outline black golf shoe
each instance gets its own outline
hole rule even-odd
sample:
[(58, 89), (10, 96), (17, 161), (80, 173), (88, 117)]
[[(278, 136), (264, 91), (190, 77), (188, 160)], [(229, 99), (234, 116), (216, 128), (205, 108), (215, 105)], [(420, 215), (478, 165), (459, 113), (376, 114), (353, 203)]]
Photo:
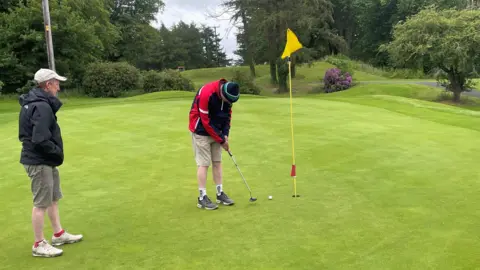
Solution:
[(196, 199), (198, 200), (197, 205), (198, 208), (209, 210), (214, 210), (218, 208), (218, 205), (213, 203), (206, 194), (203, 199), (204, 200), (200, 200), (200, 198)]
[(233, 205), (234, 203), (234, 201), (227, 196), (223, 191), (220, 195), (217, 195), (217, 203), (229, 206), (229, 205)]

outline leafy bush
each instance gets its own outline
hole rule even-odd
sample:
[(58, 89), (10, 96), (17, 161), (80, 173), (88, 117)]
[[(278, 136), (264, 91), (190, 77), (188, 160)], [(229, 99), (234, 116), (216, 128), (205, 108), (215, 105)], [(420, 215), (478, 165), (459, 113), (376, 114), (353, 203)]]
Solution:
[(418, 79), (433, 78), (433, 76), (429, 74), (425, 74), (422, 69), (400, 68), (395, 68), (387, 66), (381, 67), (376, 67), (369, 64), (353, 60), (348, 57), (344, 55), (338, 54), (339, 55), (330, 56), (326, 57), (325, 61), (335, 66), (344, 71), (349, 72), (353, 77), (356, 71), (360, 71), (366, 73), (387, 78), (398, 79)]
[(161, 73), (151, 70), (153, 71), (148, 71), (143, 74), (143, 88), (144, 92), (148, 93), (162, 91), (164, 88), (164, 81), (165, 83), (164, 77)]
[(323, 81), (324, 81), (324, 90), (327, 94), (328, 93), (345, 90), (351, 87), (352, 85), (352, 76), (347, 72), (341, 71), (340, 69), (336, 68), (331, 68), (333, 69), (328, 69), (325, 74)]
[(240, 87), (240, 93), (243, 94), (248, 94), (259, 95), (260, 93), (260, 88), (256, 85), (252, 76), (247, 72), (242, 71), (238, 69), (236, 69), (231, 80), (232, 81), (238, 83)]
[(335, 57), (327, 57), (326, 62), (327, 62), (335, 66), (341, 70), (347, 72), (353, 76), (354, 75), (356, 66), (354, 62), (350, 60), (347, 56), (342, 55), (338, 55)]
[(16, 89), (16, 92), (19, 94), (23, 94), (28, 92), (32, 89), (36, 87), (37, 87), (37, 85), (34, 80), (27, 80), (27, 81), (23, 86)]
[(2, 88), (4, 84), (2, 83), (4, 82), (0, 81), (0, 94), (2, 89)]
[(162, 91), (173, 90), (194, 91), (195, 89), (194, 85), (192, 81), (182, 76), (179, 71), (171, 70), (167, 70), (163, 72), (152, 71), (148, 71), (144, 73), (144, 84), (143, 88), (146, 93)]
[(177, 90), (190, 91), (194, 91), (195, 87), (192, 81), (189, 79), (182, 76), (180, 71), (174, 70), (166, 70), (162, 72), (162, 74), (164, 78), (165, 90)]
[(141, 79), (140, 72), (133, 66), (125, 62), (117, 62), (113, 63), (109, 62), (99, 62), (90, 64), (87, 68), (83, 82), (85, 94), (94, 97), (118, 97), (127, 92), (139, 88), (141, 84)]

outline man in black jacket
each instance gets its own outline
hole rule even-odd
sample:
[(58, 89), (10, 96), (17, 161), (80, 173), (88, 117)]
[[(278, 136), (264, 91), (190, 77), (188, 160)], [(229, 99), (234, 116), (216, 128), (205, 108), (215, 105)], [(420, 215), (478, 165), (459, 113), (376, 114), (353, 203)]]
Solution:
[(36, 72), (34, 79), (38, 86), (26, 94), (20, 96), (19, 101), (21, 108), (19, 118), (19, 139), (22, 143), (22, 148), (20, 162), (24, 167), (31, 181), (31, 190), (33, 197), (32, 223), (34, 231), (35, 240), (32, 250), (33, 256), (52, 257), (62, 255), (63, 251), (50, 245), (45, 239), (43, 233), (44, 216), (47, 211), (53, 229), (52, 244), (56, 246), (80, 241), (83, 237), (82, 235), (72, 235), (61, 228), (58, 209), (58, 201), (63, 197), (60, 186), (59, 172), (57, 167), (63, 164), (64, 159), (63, 144), (60, 127), (57, 122), (56, 114), (62, 105), (61, 101), (56, 96), (60, 89), (59, 82), (67, 79), (58, 75), (55, 71), (47, 69), (41, 69)]

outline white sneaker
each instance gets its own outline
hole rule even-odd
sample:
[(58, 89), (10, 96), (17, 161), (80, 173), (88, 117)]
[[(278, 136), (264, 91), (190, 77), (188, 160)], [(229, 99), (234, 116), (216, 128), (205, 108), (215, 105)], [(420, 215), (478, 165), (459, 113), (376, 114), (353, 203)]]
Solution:
[(43, 241), (39, 243), (37, 247), (32, 246), (32, 255), (36, 257), (55, 257), (59, 256), (63, 254), (63, 250), (59, 249), (56, 248), (52, 246), (45, 240), (43, 240)]
[(58, 237), (52, 236), (52, 245), (55, 246), (59, 246), (65, 244), (70, 244), (78, 242), (82, 240), (83, 236), (84, 235), (74, 235), (67, 233), (69, 232), (64, 231), (64, 233), (60, 236)]

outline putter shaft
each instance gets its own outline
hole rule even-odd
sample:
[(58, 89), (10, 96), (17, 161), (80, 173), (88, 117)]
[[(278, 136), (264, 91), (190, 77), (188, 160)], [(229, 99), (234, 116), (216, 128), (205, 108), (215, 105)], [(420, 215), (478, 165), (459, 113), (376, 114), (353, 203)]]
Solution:
[(240, 169), (234, 157), (230, 151), (228, 151), (228, 152), (234, 163), (242, 178), (242, 179), (247, 187), (250, 193), (250, 197), (252, 198), (252, 193), (250, 188), (243, 175), (243, 174)]

